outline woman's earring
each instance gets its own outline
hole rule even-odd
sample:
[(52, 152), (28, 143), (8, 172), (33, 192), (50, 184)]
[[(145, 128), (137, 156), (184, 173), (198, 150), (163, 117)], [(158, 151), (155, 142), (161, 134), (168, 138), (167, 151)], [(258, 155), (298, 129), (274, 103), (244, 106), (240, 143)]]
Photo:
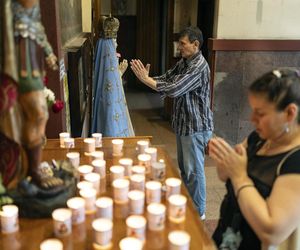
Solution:
[(289, 133), (290, 131), (290, 129), (287, 122), (284, 126), (284, 131), (285, 133)]

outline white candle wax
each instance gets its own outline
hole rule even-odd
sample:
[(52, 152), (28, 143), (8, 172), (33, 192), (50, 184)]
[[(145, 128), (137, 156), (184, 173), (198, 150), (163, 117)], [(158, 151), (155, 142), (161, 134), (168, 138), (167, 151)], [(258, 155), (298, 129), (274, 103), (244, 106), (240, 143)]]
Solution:
[(89, 173), (84, 176), (84, 180), (89, 182), (93, 184), (93, 188), (97, 191), (98, 194), (100, 190), (100, 174), (96, 173)]
[(90, 213), (95, 212), (96, 208), (95, 207), (96, 197), (97, 191), (93, 188), (89, 188), (91, 189), (83, 189), (79, 191), (80, 196), (85, 199), (85, 207), (86, 213)]
[(146, 169), (146, 173), (150, 173), (151, 160), (151, 156), (147, 154), (139, 154), (138, 157), (139, 165), (144, 166)]
[(165, 205), (158, 203), (152, 203), (147, 206), (147, 210), (148, 226), (149, 230), (155, 231), (159, 231), (164, 229), (165, 219), (166, 208)]
[(98, 147), (102, 147), (102, 134), (100, 133), (93, 133), (92, 136), (95, 140), (95, 146)]
[(74, 138), (64, 138), (64, 147), (67, 148), (74, 148), (75, 146), (75, 142)]
[(168, 206), (168, 216), (169, 220), (174, 222), (176, 223), (180, 223), (185, 220), (186, 209), (186, 205), (187, 199), (185, 196), (178, 194), (173, 194), (175, 195), (171, 195), (168, 200), (169, 205)]
[(125, 171), (124, 175), (126, 176), (130, 176), (131, 174), (131, 169), (133, 162), (133, 160), (129, 158), (123, 158), (119, 160), (119, 164), (124, 167)]
[(125, 170), (123, 166), (119, 166), (115, 165), (116, 166), (111, 166), (110, 169), (110, 178), (111, 184), (114, 180), (119, 179), (120, 179), (124, 177)]
[(120, 250), (142, 250), (143, 246), (143, 242), (139, 239), (132, 237), (126, 237), (121, 240), (119, 244)]
[(78, 167), (80, 163), (80, 153), (78, 152), (68, 152), (66, 155), (67, 158), (70, 162), (75, 168), (79, 168)]
[(113, 192), (114, 200), (116, 203), (124, 203), (128, 201), (129, 182), (127, 179), (126, 179), (115, 179), (112, 184), (113, 188)]
[(57, 208), (59, 209), (55, 209), (52, 213), (52, 216), (54, 224), (54, 232), (57, 237), (69, 235), (72, 231), (72, 223), (71, 221), (72, 213), (70, 209), (62, 208)]
[(1, 229), (2, 233), (6, 234), (7, 233), (13, 233), (19, 230), (18, 208), (18, 207), (14, 205), (5, 205), (3, 206), (2, 207), (2, 211), (0, 211)]
[(101, 197), (96, 200), (97, 216), (101, 218), (105, 218), (112, 219), (113, 217), (113, 200), (109, 197)]
[(128, 193), (129, 203), (129, 209), (131, 214), (143, 214), (144, 210), (145, 194), (144, 192), (137, 190), (133, 190)]
[(93, 160), (104, 160), (104, 152), (102, 151), (93, 151), (95, 152), (91, 152), (91, 154), (90, 154)]
[(90, 153), (94, 152), (95, 150), (95, 139), (93, 138), (85, 138), (84, 141), (84, 148), (85, 154), (90, 155)]
[(127, 236), (131, 237), (132, 236), (133, 236), (143, 241), (145, 240), (145, 234), (146, 220), (143, 216), (139, 215), (132, 215), (128, 217), (127, 217), (126, 221), (127, 229)]
[(111, 220), (109, 219), (101, 218), (97, 218), (99, 219), (95, 219), (92, 223), (92, 227), (94, 231), (94, 237), (96, 246), (98, 245), (103, 247), (105, 246), (109, 246), (111, 245), (112, 233), (113, 224)]
[(100, 160), (101, 159), (97, 160), (93, 160), (92, 162), (92, 166), (94, 167), (94, 172), (98, 173), (98, 175), (99, 173), (101, 178), (105, 178), (106, 174), (106, 161), (104, 160)]
[(130, 177), (130, 186), (131, 190), (137, 190), (144, 191), (145, 187), (145, 175), (135, 174)]
[(80, 165), (77, 170), (78, 170), (78, 171), (80, 175), (80, 179), (83, 180), (85, 175), (92, 172), (94, 168), (92, 167), (94, 166), (86, 165)]
[(63, 250), (63, 244), (60, 240), (56, 239), (52, 238), (54, 239), (47, 239), (43, 241), (40, 245), (40, 250)]
[(123, 148), (124, 140), (120, 139), (114, 139), (112, 140), (113, 148), (113, 156), (121, 156), (123, 153)]
[(156, 181), (149, 181), (145, 183), (146, 191), (146, 200), (147, 204), (149, 204), (153, 202), (160, 203), (161, 199), (161, 188), (162, 186), (160, 182)]
[(161, 181), (165, 178), (166, 170), (165, 163), (161, 162), (154, 162), (153, 164), (152, 162), (151, 171), (151, 175), (153, 179), (154, 180)]
[(149, 154), (151, 157), (151, 163), (153, 163), (157, 161), (157, 149), (153, 147), (149, 147), (151, 148), (146, 148), (145, 150), (145, 154)]
[(166, 198), (167, 198), (171, 195), (175, 194), (179, 194), (180, 193), (180, 189), (182, 181), (180, 179), (176, 178), (167, 178), (165, 182), (166, 184)]
[(145, 153), (145, 149), (149, 147), (149, 141), (141, 140), (139, 141), (137, 141), (137, 146), (139, 154), (143, 154)]
[(71, 137), (70, 136), (70, 133), (66, 132), (61, 132), (60, 134), (59, 132), (60, 143), (60, 147), (64, 148), (65, 147), (64, 143), (64, 139), (67, 138)]
[(132, 175), (135, 174), (140, 174), (145, 175), (146, 170), (144, 166), (135, 165), (134, 167), (133, 165), (132, 169), (131, 167)]
[(77, 185), (77, 189), (79, 190), (93, 188), (93, 184), (91, 182), (85, 181), (80, 181), (82, 182), (78, 182)]
[(190, 241), (190, 236), (187, 232), (179, 230), (175, 230), (177, 231), (173, 231), (168, 234), (169, 245), (169, 249), (173, 250), (178, 249), (183, 250), (187, 250), (189, 249)]
[(71, 209), (72, 215), (72, 224), (75, 225), (79, 224), (85, 221), (85, 201), (83, 198), (79, 197), (72, 197), (74, 198), (70, 198), (67, 202), (67, 206)]

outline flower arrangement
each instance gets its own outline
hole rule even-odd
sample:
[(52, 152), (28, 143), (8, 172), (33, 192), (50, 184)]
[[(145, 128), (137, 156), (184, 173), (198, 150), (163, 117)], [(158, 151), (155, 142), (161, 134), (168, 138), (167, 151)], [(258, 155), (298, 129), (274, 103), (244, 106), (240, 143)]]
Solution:
[(52, 90), (51, 90), (45, 86), (44, 87), (44, 95), (48, 105), (48, 107), (52, 107), (51, 108), (54, 113), (58, 113), (59, 112), (63, 109), (64, 105), (63, 101), (55, 99), (55, 95)]

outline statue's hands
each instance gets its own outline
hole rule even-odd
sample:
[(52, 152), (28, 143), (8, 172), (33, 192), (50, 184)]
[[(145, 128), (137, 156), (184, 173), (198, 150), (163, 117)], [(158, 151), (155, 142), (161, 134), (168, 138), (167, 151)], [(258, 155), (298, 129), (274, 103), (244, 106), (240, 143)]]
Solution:
[(50, 53), (46, 58), (47, 65), (53, 70), (57, 70), (58, 68), (57, 61), (57, 57), (52, 53)]
[(122, 76), (126, 70), (128, 66), (128, 63), (126, 59), (122, 59), (124, 60), (121, 62), (120, 61), (119, 68), (121, 75)]

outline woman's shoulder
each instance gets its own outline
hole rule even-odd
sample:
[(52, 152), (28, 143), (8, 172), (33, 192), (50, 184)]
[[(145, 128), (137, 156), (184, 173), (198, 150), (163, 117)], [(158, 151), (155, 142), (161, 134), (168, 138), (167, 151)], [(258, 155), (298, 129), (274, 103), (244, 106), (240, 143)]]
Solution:
[(278, 171), (278, 175), (289, 174), (296, 173), (300, 173), (300, 163), (299, 165), (300, 159), (300, 146), (297, 147), (287, 152), (286, 156), (287, 156), (282, 165), (277, 171)]

